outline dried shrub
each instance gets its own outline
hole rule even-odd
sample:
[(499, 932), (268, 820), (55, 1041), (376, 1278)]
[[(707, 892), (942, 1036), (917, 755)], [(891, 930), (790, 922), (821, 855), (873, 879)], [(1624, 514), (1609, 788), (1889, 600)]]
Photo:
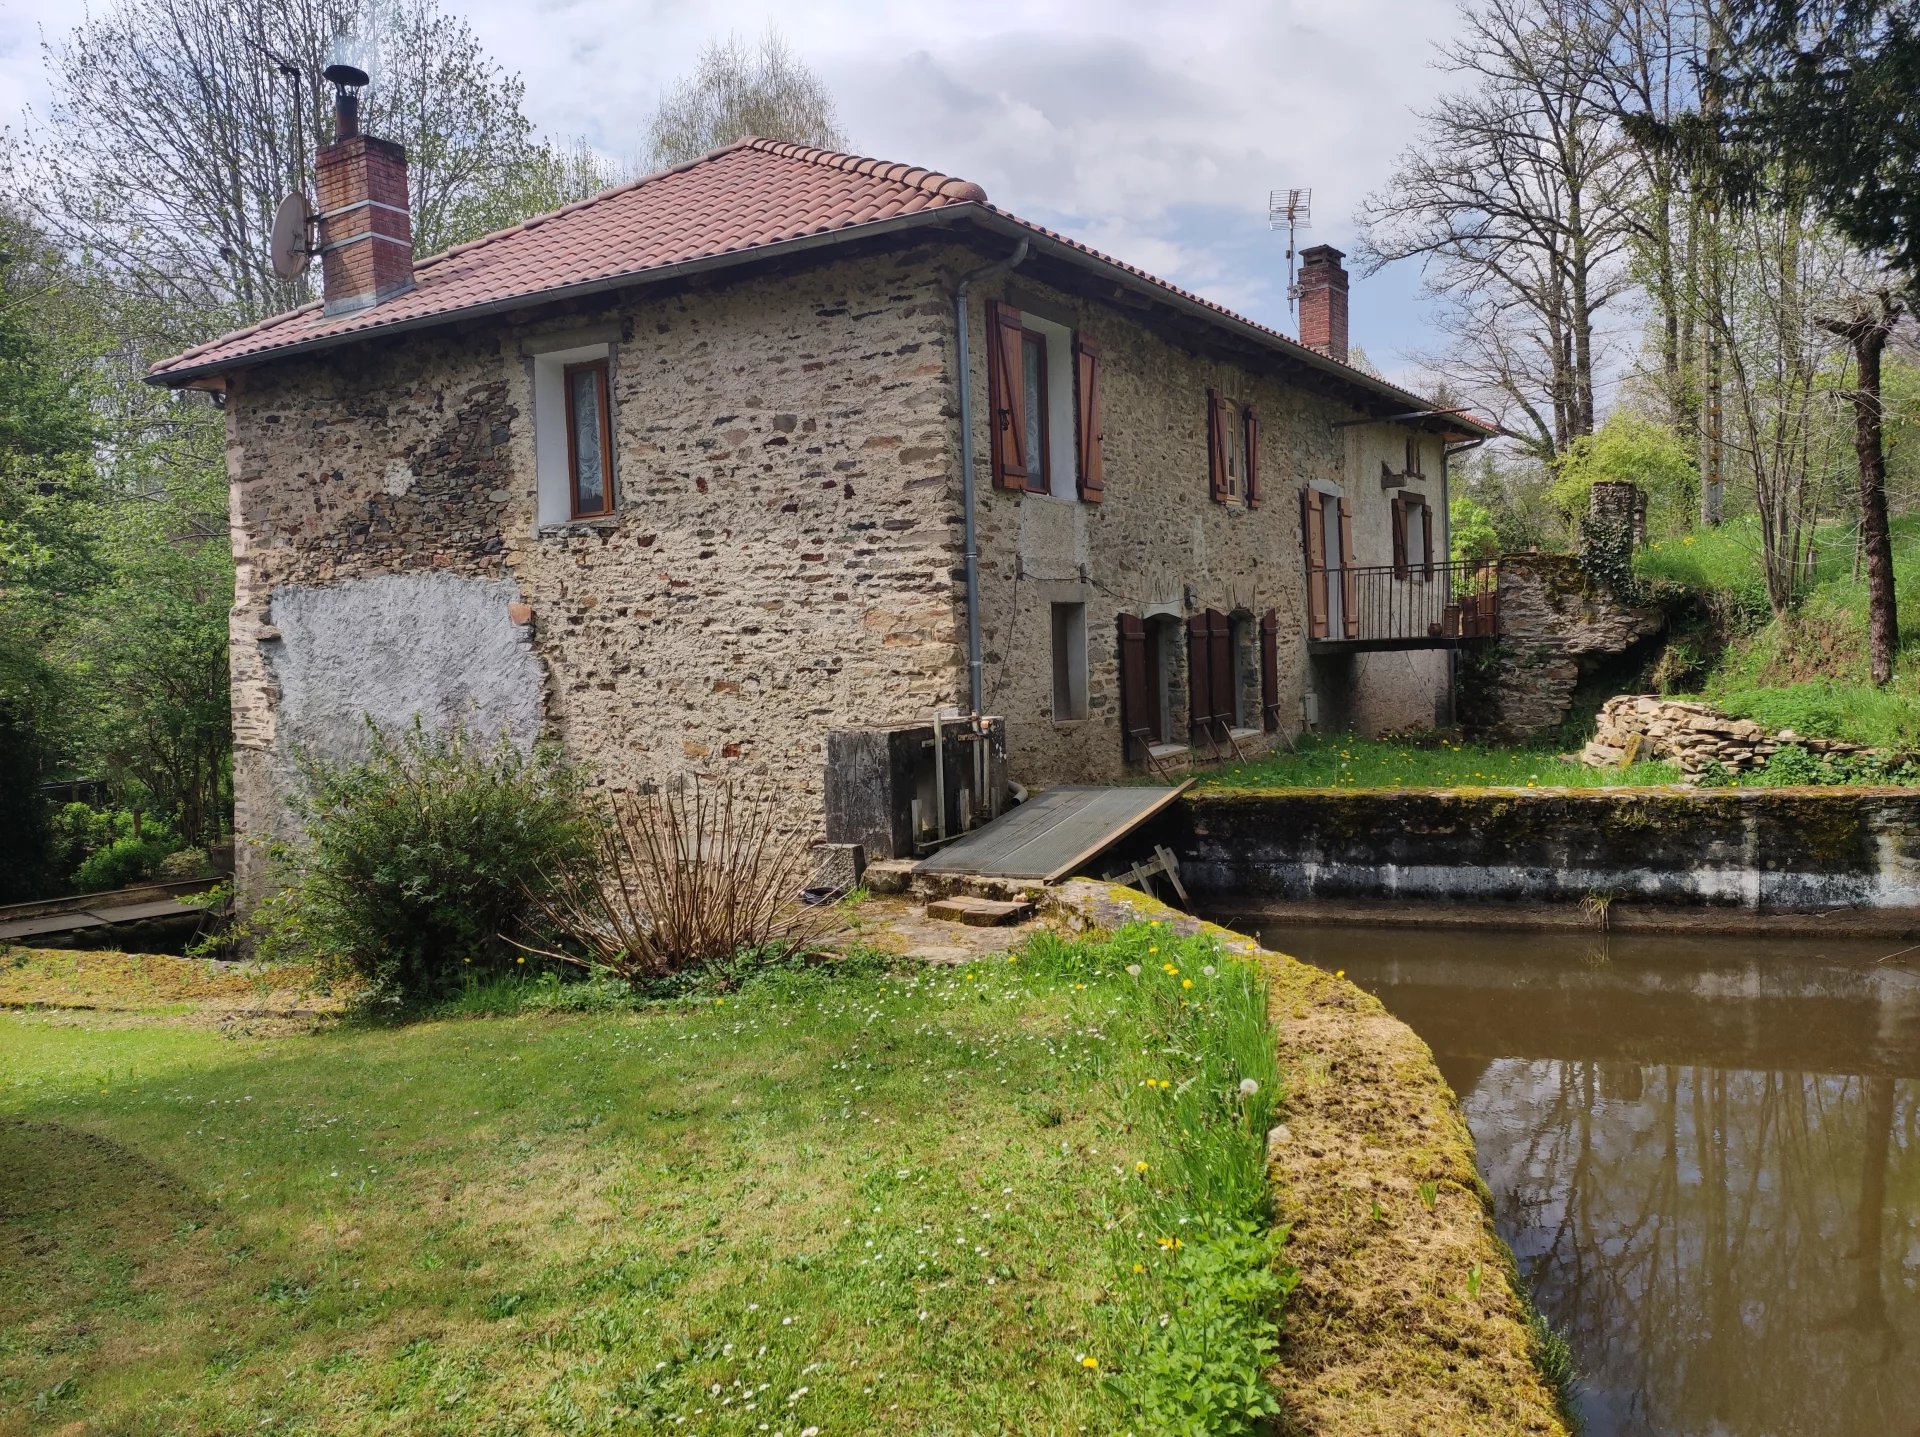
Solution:
[(800, 899), (809, 871), (809, 840), (782, 824), (783, 812), (773, 801), (738, 796), (730, 785), (710, 786), (695, 782), (668, 793), (621, 796), (613, 801), (593, 860), (571, 868), (527, 895), (557, 941), (529, 952), (636, 983), (733, 961), (743, 954), (762, 962), (783, 961), (818, 947), (843, 920), (833, 905), (808, 906)]

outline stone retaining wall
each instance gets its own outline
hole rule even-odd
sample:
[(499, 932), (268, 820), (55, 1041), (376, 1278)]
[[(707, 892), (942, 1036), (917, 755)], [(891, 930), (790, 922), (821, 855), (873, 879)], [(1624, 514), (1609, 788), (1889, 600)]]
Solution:
[[(1158, 920), (1183, 933), (1207, 932), (1265, 973), (1286, 1092), (1268, 1147), (1276, 1218), (1291, 1229), (1286, 1255), (1301, 1276), (1287, 1306), (1278, 1361), (1269, 1373), (1285, 1408), (1274, 1429), (1287, 1437), (1482, 1437), (1565, 1437), (1552, 1397), (1533, 1364), (1526, 1306), (1515, 1284), (1510, 1256), (1494, 1229), (1490, 1194), (1478, 1174), (1471, 1135), (1423, 1040), (1359, 988), (1240, 934), (1181, 914), (1131, 889), (1074, 879), (1047, 892), (1051, 912), (1070, 927), (1110, 929), (1131, 921)], [(1474, 1291), (1465, 1275), (1478, 1270), (1487, 1275)], [(1422, 1183), (1433, 1184), (1432, 1207), (1422, 1198)]]
[(1167, 839), (1180, 855), (1183, 880), (1203, 905), (1225, 910), (1270, 899), (1439, 900), (1568, 903), (1599, 895), (1656, 905), (1777, 911), (1920, 908), (1920, 790), (1885, 788), (1745, 789), (1690, 790), (1673, 787), (1624, 790), (1324, 791), (1205, 791), (1188, 795), (1172, 812)]
[(1856, 755), (1873, 752), (1865, 746), (1834, 740), (1804, 737), (1787, 728), (1773, 732), (1753, 721), (1731, 717), (1706, 705), (1648, 695), (1622, 695), (1608, 700), (1599, 711), (1595, 736), (1580, 754), (1581, 761), (1595, 768), (1613, 767), (1636, 761), (1663, 760), (1675, 762), (1689, 778), (1698, 777), (1716, 763), (1733, 773), (1762, 767), (1782, 745), (1794, 745), (1823, 756)]

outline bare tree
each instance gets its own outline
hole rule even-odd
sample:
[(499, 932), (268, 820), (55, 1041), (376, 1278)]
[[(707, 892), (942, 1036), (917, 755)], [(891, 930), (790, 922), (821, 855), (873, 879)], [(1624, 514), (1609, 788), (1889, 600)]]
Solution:
[(771, 25), (753, 45), (735, 34), (708, 42), (695, 71), (664, 99), (649, 125), (648, 140), (653, 162), (660, 167), (682, 163), (748, 135), (837, 150), (845, 148), (832, 97), (819, 77), (793, 53), (778, 29)]
[(336, 35), (357, 36), (374, 75), (362, 112), (368, 130), (408, 145), (416, 247), (428, 253), (503, 221), (489, 198), (545, 155), (522, 110), (523, 84), (486, 54), (464, 21), (440, 12), (435, 0), (118, 0), (45, 50), (53, 104), (0, 147), (0, 192), (111, 281), (177, 317), (174, 340), (202, 336), (211, 322), (250, 320), (306, 300), (308, 282), (280, 280), (266, 254), (274, 209), (281, 196), (309, 184), (313, 151), (331, 137), (330, 96), (321, 75)]
[(1441, 65), (1468, 86), (1423, 114), (1427, 134), (1402, 156), (1389, 187), (1366, 200), (1359, 214), (1363, 263), (1370, 272), (1402, 259), (1421, 259), (1430, 291), (1442, 299), (1464, 376), (1501, 406), (1511, 430), (1540, 458), (1550, 459), (1595, 426), (1594, 376), (1601, 357), (1597, 318), (1631, 285), (1626, 263), (1629, 192), (1625, 145), (1600, 84), (1611, 33), (1574, 0), (1482, 0), (1461, 9), (1461, 38), (1444, 50)]

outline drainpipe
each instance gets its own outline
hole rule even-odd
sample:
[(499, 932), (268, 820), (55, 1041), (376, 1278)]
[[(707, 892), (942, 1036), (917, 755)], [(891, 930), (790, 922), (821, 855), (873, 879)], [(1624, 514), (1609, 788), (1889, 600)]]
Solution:
[[(1464, 454), (1480, 447), (1488, 441), (1484, 437), (1454, 445), (1442, 444), (1441, 488), (1443, 529), (1446, 541), (1446, 562), (1451, 563), (1450, 462), (1455, 453)], [(1457, 703), (1458, 648), (1447, 649), (1448, 669), (1448, 727), (1456, 727), (1458, 722)]]
[(977, 720), (983, 708), (983, 660), (980, 624), (980, 601), (976, 520), (974, 441), (971, 421), (968, 298), (972, 281), (1019, 266), (1027, 256), (1030, 242), (1023, 237), (1009, 257), (967, 273), (960, 279), (954, 296), (957, 329), (958, 401), (961, 429), (964, 542), (964, 565), (968, 630), (968, 676), (970, 713)]

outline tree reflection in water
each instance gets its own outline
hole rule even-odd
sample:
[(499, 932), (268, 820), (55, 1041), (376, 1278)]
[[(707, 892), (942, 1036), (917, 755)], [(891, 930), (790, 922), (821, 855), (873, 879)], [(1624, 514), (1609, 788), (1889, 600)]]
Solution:
[(1500, 1224), (1542, 1309), (1572, 1340), (1590, 1437), (1654, 1433), (1730, 1437), (1920, 1437), (1920, 974), (1872, 961), (1886, 946), (1782, 941), (1612, 939), (1597, 953), (1591, 939), (1546, 934), (1424, 933), (1414, 946), (1402, 931), (1264, 929), (1268, 944), (1347, 973), (1423, 1034), (1462, 1098)]

